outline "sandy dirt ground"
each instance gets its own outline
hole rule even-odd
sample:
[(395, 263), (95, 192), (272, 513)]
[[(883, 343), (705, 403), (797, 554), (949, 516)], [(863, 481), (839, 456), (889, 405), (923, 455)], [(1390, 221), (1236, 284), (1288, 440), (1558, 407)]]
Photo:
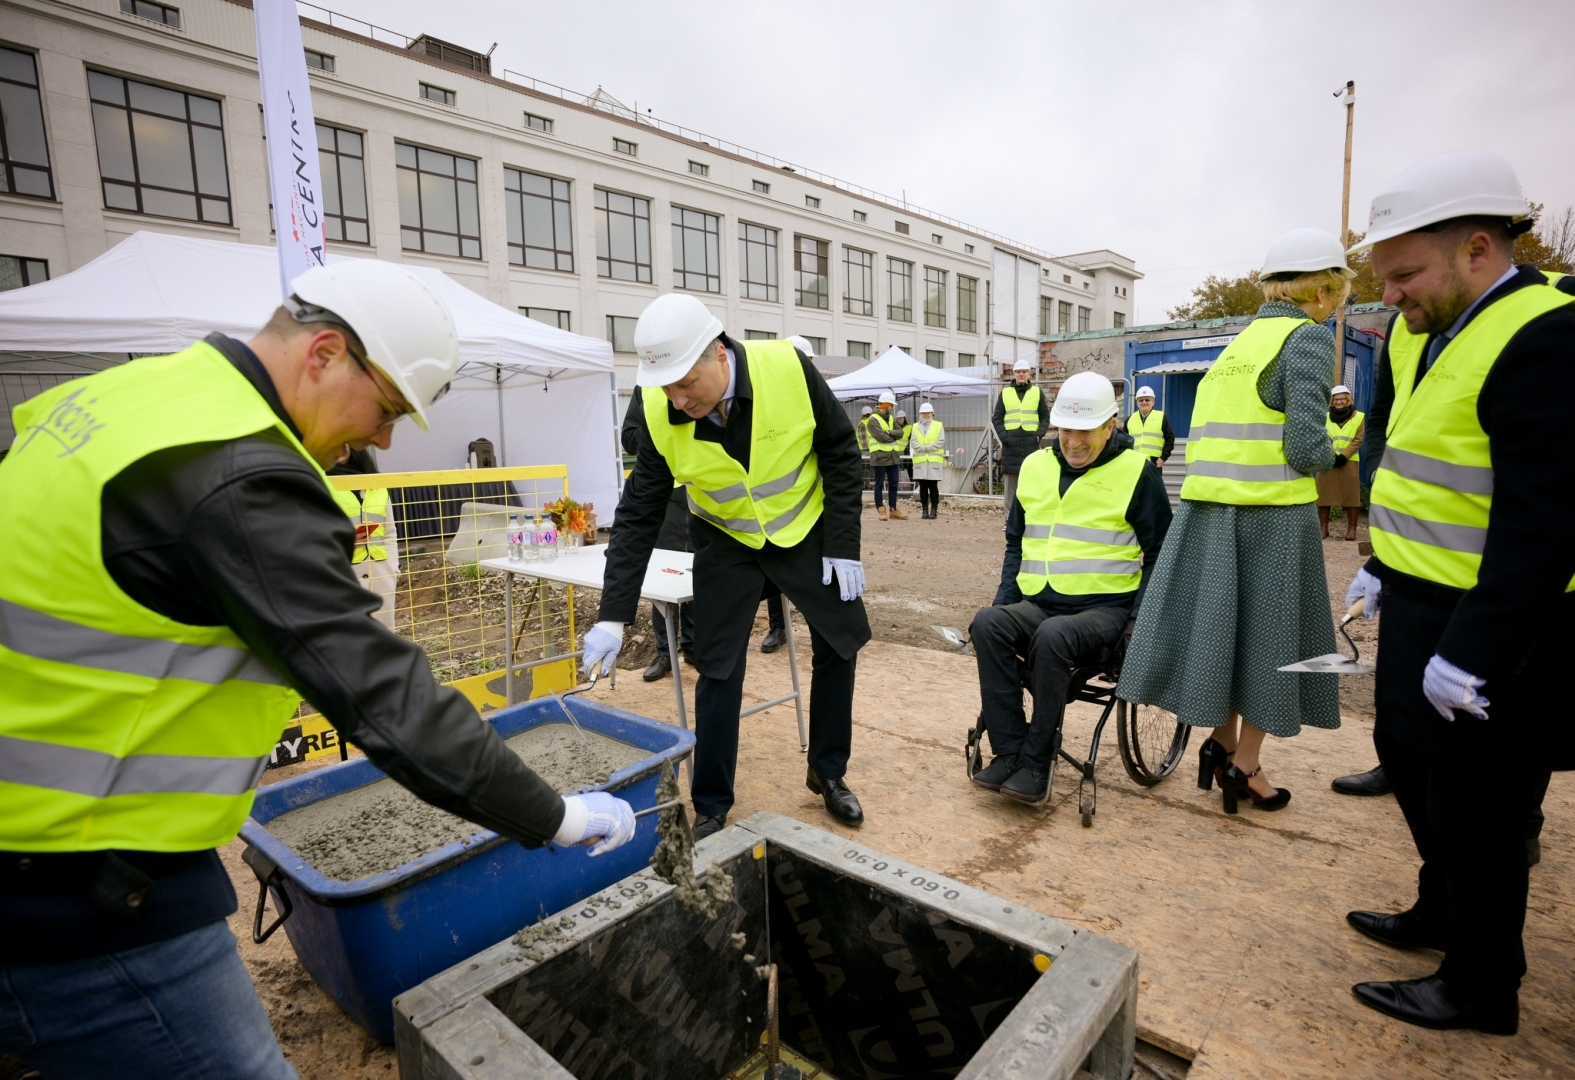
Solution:
[[(943, 508), (939, 521), (882, 522), (865, 512), (865, 552), (874, 640), (861, 655), (850, 780), (867, 811), (861, 841), (1120, 942), (1140, 951), (1139, 1037), (1192, 1061), (1189, 1077), (1575, 1077), (1575, 944), (1567, 921), (1575, 880), (1568, 853), (1575, 824), (1575, 780), (1556, 774), (1545, 804), (1544, 859), (1533, 872), (1525, 939), (1530, 970), (1522, 992), (1521, 1030), (1514, 1038), (1431, 1032), (1391, 1021), (1358, 1005), (1348, 989), (1357, 980), (1418, 977), (1435, 969), (1437, 954), (1391, 951), (1356, 934), (1342, 920), (1349, 908), (1399, 910), (1413, 899), (1416, 857), (1394, 799), (1351, 799), (1328, 790), (1331, 778), (1373, 765), (1371, 677), (1342, 679), (1343, 726), (1266, 746), (1266, 772), (1295, 796), (1285, 811), (1224, 816), (1218, 795), (1194, 786), (1196, 738), (1178, 773), (1154, 788), (1139, 788), (1125, 775), (1111, 728), (1098, 762), (1099, 802), (1092, 829), (1079, 824), (1076, 784), (1063, 766), (1046, 809), (1022, 807), (968, 785), (960, 752), (964, 731), (979, 711), (973, 660), (948, 649), (929, 628), (932, 622), (966, 627), (974, 611), (992, 597), (999, 574), (1001, 511), (974, 505)], [(249, 942), (256, 884), (235, 843), (222, 851), (243, 901), (231, 923), (286, 1052), (306, 1080), (393, 1076), (394, 1054), (355, 1027), (303, 972), (282, 932), (260, 947)], [(734, 821), (765, 808), (841, 832), (805, 787), (793, 710), (786, 705), (743, 721)], [(645, 684), (631, 674), (593, 692), (600, 701), (676, 723), (671, 682)], [(775, 697), (788, 688), (787, 653), (751, 654), (745, 703)], [(1333, 612), (1360, 560), (1356, 544), (1332, 541), (1325, 545)], [(1077, 753), (1087, 747), (1097, 713), (1080, 703), (1069, 708), (1066, 744)], [(800, 619), (795, 630), (807, 685), (808, 635)], [(1366, 657), (1377, 629), (1361, 624), (1354, 633)], [(693, 673), (682, 672), (692, 707)]]

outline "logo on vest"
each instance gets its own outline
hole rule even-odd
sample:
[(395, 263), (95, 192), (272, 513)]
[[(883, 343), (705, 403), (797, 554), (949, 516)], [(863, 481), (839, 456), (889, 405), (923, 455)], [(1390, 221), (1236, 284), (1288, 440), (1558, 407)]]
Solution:
[(105, 426), (87, 407), (96, 403), (97, 397), (78, 403), (83, 390), (79, 388), (62, 398), (44, 420), (30, 427), (26, 438), (17, 449), (24, 451), (39, 434), (46, 435), (55, 440), (62, 448), (57, 457), (70, 456), (86, 445), (94, 434)]

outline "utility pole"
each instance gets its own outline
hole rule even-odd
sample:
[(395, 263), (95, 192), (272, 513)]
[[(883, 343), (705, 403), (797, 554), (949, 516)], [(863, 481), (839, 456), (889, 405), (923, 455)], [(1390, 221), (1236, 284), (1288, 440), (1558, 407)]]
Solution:
[[(1343, 98), (1346, 111), (1342, 204), (1339, 235), (1342, 248), (1349, 248), (1351, 243), (1349, 225), (1350, 193), (1355, 94), (1354, 80), (1350, 80), (1343, 89), (1335, 91), (1335, 98)], [(1337, 353), (1334, 376), (1337, 383), (1345, 383), (1346, 376), (1345, 303), (1338, 308), (1336, 329)]]

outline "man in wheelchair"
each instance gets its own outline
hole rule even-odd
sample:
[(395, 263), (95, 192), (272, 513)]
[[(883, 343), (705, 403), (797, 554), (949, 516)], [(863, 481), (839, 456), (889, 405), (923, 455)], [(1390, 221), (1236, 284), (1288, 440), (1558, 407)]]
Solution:
[[(1049, 418), (1057, 439), (1024, 461), (1005, 527), (1006, 546), (999, 588), (992, 605), (978, 612), (970, 630), (978, 666), (983, 722), (995, 757), (971, 777), (978, 786), (1024, 802), (1039, 803), (1047, 797), (1052, 759), (1074, 668), (1098, 662), (1128, 631), (1173, 516), (1161, 476), (1117, 426), (1114, 387), (1103, 375), (1086, 371), (1069, 377), (1057, 395)], [(1025, 720), (1022, 690), (1026, 682), (1034, 698), (1032, 722)]]

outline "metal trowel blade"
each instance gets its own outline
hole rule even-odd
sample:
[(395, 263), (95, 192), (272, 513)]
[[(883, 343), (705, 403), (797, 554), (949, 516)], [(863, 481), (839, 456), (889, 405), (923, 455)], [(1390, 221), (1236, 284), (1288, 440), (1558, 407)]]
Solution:
[(966, 651), (970, 644), (968, 636), (958, 629), (953, 627), (936, 625), (932, 625), (932, 629), (959, 650)]
[(1372, 665), (1354, 661), (1340, 653), (1330, 653), (1280, 667), (1276, 670), (1284, 672), (1330, 673), (1340, 675), (1358, 675), (1371, 674), (1374, 670)]

